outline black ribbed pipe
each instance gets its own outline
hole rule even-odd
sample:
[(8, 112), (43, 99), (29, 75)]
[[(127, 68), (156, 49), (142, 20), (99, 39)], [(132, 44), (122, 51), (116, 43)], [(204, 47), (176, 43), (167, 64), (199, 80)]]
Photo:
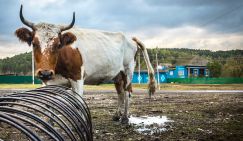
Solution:
[[(18, 130), (22, 133), (26, 135), (30, 140), (37, 141), (46, 140), (63, 141), (67, 140), (78, 141), (78, 140), (85, 141), (93, 141), (93, 137), (91, 116), (90, 111), (86, 103), (82, 97), (73, 91), (66, 87), (60, 86), (51, 85), (19, 93), (10, 94), (0, 97), (0, 122), (5, 123)], [(50, 121), (53, 125), (49, 123)]]

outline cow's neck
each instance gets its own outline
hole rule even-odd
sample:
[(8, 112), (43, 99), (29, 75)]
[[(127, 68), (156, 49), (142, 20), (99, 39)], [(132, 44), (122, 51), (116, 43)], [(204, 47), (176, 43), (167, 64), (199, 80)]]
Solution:
[(55, 72), (57, 73), (55, 74), (59, 74), (68, 79), (73, 79), (74, 81), (82, 79), (81, 78), (81, 67), (83, 64), (82, 58), (80, 53), (78, 49), (74, 49), (70, 46), (65, 46), (67, 47), (64, 47), (59, 50), (57, 63)]

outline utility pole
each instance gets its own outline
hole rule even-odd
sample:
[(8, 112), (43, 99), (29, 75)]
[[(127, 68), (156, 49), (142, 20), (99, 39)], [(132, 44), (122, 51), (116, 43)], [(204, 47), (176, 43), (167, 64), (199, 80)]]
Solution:
[(138, 53), (138, 79), (139, 85), (141, 80), (140, 69), (140, 50)]
[(160, 78), (159, 74), (158, 61), (157, 55), (158, 53), (158, 45), (156, 48), (156, 57), (157, 71), (157, 83), (158, 87), (157, 85), (158, 90), (160, 90)]
[(34, 47), (32, 47), (32, 84), (34, 85), (35, 84), (34, 79), (34, 73), (35, 72), (34, 68), (35, 70), (34, 65)]

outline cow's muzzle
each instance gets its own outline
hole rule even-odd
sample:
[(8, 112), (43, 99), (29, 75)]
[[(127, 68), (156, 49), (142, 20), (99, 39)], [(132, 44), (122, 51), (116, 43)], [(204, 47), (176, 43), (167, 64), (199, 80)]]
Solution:
[(51, 70), (41, 70), (37, 72), (37, 76), (42, 80), (51, 80), (53, 78), (54, 72)]

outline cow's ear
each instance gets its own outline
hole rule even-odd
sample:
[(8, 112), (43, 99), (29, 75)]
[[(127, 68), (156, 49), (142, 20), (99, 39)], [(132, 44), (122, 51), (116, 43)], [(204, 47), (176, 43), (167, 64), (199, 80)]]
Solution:
[(75, 40), (76, 42), (76, 38), (77, 39), (75, 35), (69, 32), (66, 33), (65, 32), (62, 36), (61, 34), (61, 41), (62, 45), (67, 45), (72, 44)]
[(19, 38), (20, 41), (28, 43), (29, 47), (30, 46), (33, 38), (33, 33), (29, 30), (26, 28), (20, 28), (15, 31), (15, 35)]

